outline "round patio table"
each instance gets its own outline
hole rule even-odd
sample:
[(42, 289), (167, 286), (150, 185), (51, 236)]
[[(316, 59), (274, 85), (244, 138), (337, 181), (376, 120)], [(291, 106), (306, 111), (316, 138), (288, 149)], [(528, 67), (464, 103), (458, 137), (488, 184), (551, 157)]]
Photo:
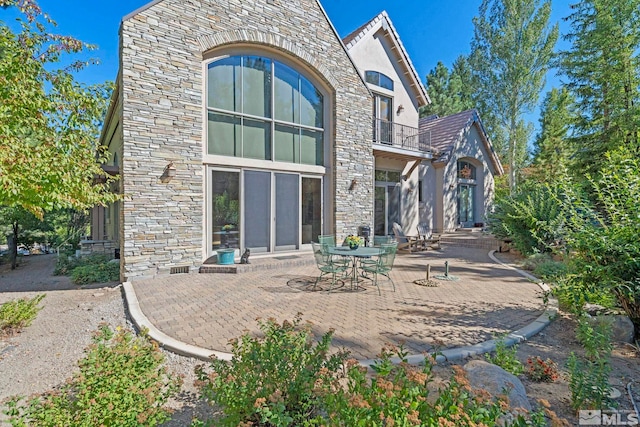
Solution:
[(337, 247), (330, 247), (326, 250), (329, 254), (343, 256), (351, 256), (353, 260), (352, 263), (352, 276), (351, 281), (352, 289), (358, 289), (358, 276), (357, 272), (358, 258), (368, 258), (381, 255), (384, 251), (380, 248), (359, 246), (357, 249), (351, 249), (347, 246), (339, 246)]

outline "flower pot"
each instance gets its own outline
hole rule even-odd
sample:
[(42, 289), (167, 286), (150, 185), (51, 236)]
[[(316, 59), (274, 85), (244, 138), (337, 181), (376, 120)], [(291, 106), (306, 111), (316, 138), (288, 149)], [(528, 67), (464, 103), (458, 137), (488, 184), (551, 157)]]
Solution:
[(359, 245), (357, 244), (349, 244), (349, 248), (352, 250), (354, 250), (358, 249)]
[(234, 264), (234, 261), (235, 249), (218, 249), (217, 252), (217, 260), (218, 264), (223, 265), (230, 265)]

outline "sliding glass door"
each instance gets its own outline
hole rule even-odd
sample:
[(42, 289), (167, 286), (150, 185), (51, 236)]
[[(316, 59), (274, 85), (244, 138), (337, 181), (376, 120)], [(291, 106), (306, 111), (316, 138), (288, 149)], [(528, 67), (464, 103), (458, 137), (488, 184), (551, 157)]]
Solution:
[(300, 214), (299, 191), (299, 184), (300, 178), (298, 174), (293, 174), (275, 173), (275, 251), (295, 250), (299, 247), (299, 220)]
[(241, 240), (240, 227), (240, 173), (236, 171), (229, 171), (213, 170), (211, 174), (211, 235), (211, 250), (229, 248), (239, 249)]
[(244, 193), (244, 249), (249, 248), (252, 253), (266, 252), (270, 252), (271, 246), (271, 172), (245, 171), (243, 187)]
[(211, 193), (209, 227), (211, 255), (218, 249), (235, 248), (241, 252), (248, 248), (253, 253), (262, 253), (298, 250), (303, 245), (311, 244), (322, 232), (322, 178), (303, 176), (298, 173), (290, 173), (254, 170), (212, 170), (210, 174)]
[(317, 237), (322, 234), (322, 182), (321, 178), (302, 177), (302, 244), (309, 244), (314, 241), (317, 241)]

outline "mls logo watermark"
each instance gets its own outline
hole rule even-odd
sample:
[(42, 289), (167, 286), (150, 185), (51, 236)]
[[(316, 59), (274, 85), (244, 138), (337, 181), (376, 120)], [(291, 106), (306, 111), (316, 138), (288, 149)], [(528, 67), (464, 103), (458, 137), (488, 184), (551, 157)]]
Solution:
[(638, 414), (634, 411), (618, 411), (614, 410), (610, 411), (594, 410), (579, 410), (579, 425), (604, 426), (635, 426), (640, 425)]

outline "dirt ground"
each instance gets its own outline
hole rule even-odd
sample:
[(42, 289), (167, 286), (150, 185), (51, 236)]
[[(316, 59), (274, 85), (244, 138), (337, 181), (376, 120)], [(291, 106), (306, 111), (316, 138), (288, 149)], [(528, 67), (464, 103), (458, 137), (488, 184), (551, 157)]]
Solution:
[[(541, 399), (548, 401), (552, 409), (559, 416), (566, 419), (572, 427), (579, 425), (578, 418), (571, 407), (571, 396), (569, 388), (569, 379), (566, 363), (572, 351), (579, 356), (584, 355), (584, 349), (577, 339), (575, 334), (576, 322), (574, 318), (567, 313), (560, 311), (555, 320), (547, 327), (537, 335), (519, 345), (517, 355), (519, 360), (526, 366), (527, 358), (538, 356), (544, 360), (549, 358), (557, 364), (560, 373), (559, 379), (552, 383), (540, 383), (529, 381), (525, 375), (520, 376), (532, 404)], [(633, 410), (633, 404), (628, 392), (628, 384), (636, 405), (640, 407), (640, 349), (637, 344), (614, 343), (611, 361), (612, 370), (609, 383), (616, 390), (620, 392), (620, 397), (615, 400), (618, 410), (628, 411)], [(516, 254), (502, 253), (497, 255), (503, 261), (517, 266), (522, 258)], [(638, 330), (635, 337), (638, 339)]]
[[(571, 408), (571, 395), (569, 389), (569, 378), (567, 373), (566, 364), (569, 355), (574, 352), (579, 356), (585, 354), (582, 346), (577, 340), (575, 334), (576, 321), (562, 312), (551, 324), (540, 333), (519, 346), (517, 356), (524, 365), (528, 357), (538, 356), (544, 360), (548, 358), (557, 363), (560, 373), (559, 379), (552, 383), (538, 383), (530, 381), (523, 374), (521, 378), (531, 401), (542, 399), (547, 400), (557, 415), (568, 420), (571, 426), (578, 425), (578, 419)], [(633, 405), (626, 389), (629, 383), (635, 404), (640, 405), (640, 353), (637, 347), (622, 343), (615, 343), (611, 359), (612, 369), (609, 382), (612, 387), (621, 393), (620, 397), (616, 399), (617, 409), (626, 411), (633, 410)]]

